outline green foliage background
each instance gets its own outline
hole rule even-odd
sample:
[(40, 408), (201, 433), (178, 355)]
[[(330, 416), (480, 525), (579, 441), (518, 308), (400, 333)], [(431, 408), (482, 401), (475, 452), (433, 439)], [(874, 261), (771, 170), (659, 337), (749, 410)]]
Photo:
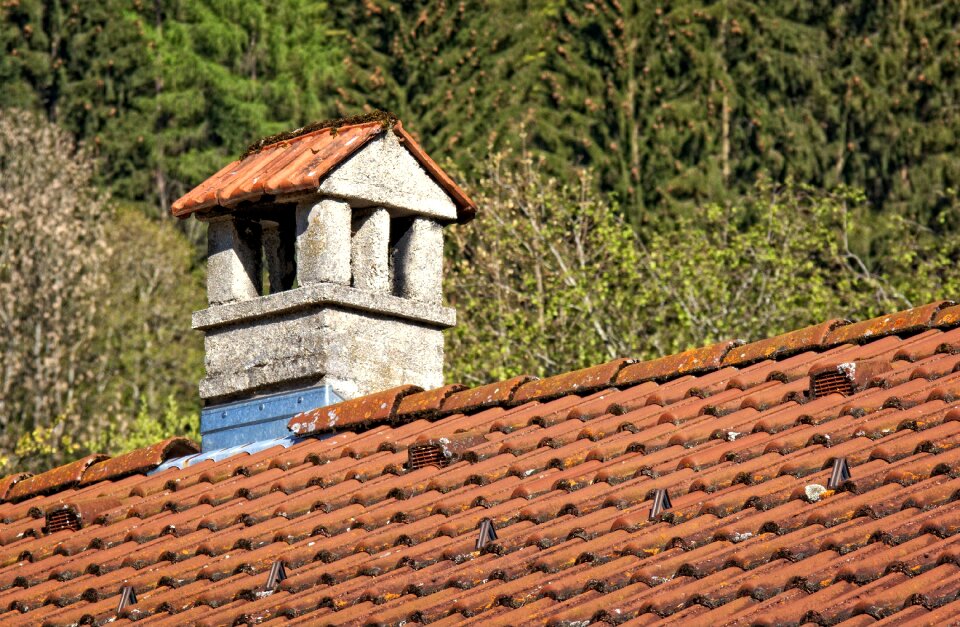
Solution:
[(198, 406), (194, 385), (202, 372), (202, 341), (188, 329), (189, 312), (202, 305), (203, 233), (196, 222), (169, 219), (169, 204), (260, 137), (319, 119), (375, 108), (391, 109), (480, 201), (478, 221), (451, 230), (447, 298), (460, 309), (461, 325), (449, 335), (449, 378), (474, 383), (523, 371), (544, 375), (625, 355), (649, 357), (732, 336), (758, 338), (834, 316), (865, 316), (956, 294), (958, 149), (960, 130), (960, 3), (931, 1), (567, 0), (377, 0), (320, 2), (308, 0), (11, 0), (0, 4), (0, 109), (25, 109), (72, 133), (93, 156), (94, 183), (112, 195), (113, 262), (98, 350), (109, 358), (98, 373), (97, 394), (110, 404), (75, 408), (95, 435), (58, 443), (59, 431), (15, 414), (4, 423), (24, 426), (14, 458), (53, 463), (98, 447), (114, 453), (194, 423)]

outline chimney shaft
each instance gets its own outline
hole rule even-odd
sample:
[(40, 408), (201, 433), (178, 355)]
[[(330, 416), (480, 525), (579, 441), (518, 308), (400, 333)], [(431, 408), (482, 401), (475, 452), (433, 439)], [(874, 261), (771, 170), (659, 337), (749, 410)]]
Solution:
[(288, 199), (279, 194), (247, 205), (197, 216), (208, 222), (209, 244), (208, 287), (210, 308), (194, 313), (193, 325), (205, 334), (207, 376), (200, 384), (200, 394), (209, 405), (328, 384), (339, 398), (349, 399), (406, 383), (429, 389), (443, 385), (443, 329), (454, 325), (456, 312), (442, 305), (443, 226), (458, 218), (454, 200), (390, 131), (383, 131), (333, 169), (313, 190)]
[[(209, 225), (208, 308), (194, 313), (192, 326), (205, 334), (206, 376), (199, 385), (209, 426), (222, 434), (236, 415), (258, 425), (270, 420), (285, 428), (286, 418), (264, 416), (272, 410), (316, 398), (350, 399), (407, 383), (429, 389), (443, 385), (443, 330), (455, 324), (455, 310), (442, 306), (443, 228), (454, 221), (468, 222), (475, 210), (471, 200), (442, 172), (395, 120), (323, 128), (272, 144), (228, 166), (173, 205), (174, 214), (183, 217), (192, 214)], [(258, 440), (283, 434), (279, 427), (257, 431)], [(247, 436), (235, 433), (217, 441), (241, 444)], [(241, 402), (258, 398), (254, 408)]]

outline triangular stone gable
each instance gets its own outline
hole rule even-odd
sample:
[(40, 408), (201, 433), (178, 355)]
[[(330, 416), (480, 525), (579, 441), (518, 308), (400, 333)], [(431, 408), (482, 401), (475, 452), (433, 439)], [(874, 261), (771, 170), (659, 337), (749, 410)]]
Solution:
[(457, 220), (457, 208), (453, 200), (433, 179), (402, 144), (394, 133), (386, 132), (373, 140), (335, 169), (320, 183), (319, 190), (323, 194), (348, 200), (353, 207), (379, 206), (394, 210), (401, 214), (410, 213), (450, 220)]

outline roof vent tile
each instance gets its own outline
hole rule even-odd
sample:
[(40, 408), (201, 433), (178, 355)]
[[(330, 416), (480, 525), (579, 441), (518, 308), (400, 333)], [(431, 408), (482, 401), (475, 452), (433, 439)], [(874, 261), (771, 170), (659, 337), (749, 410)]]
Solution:
[(419, 444), (408, 447), (408, 469), (415, 470), (429, 466), (434, 466), (438, 468), (444, 467), (448, 464), (443, 452), (443, 448), (438, 444)]
[(885, 372), (892, 370), (891, 363), (881, 359), (821, 364), (813, 366), (809, 372), (810, 381), (809, 398), (816, 399), (837, 393), (845, 396), (850, 396), (868, 387), (874, 379)]
[(44, 533), (50, 535), (65, 530), (79, 531), (81, 527), (80, 517), (77, 511), (68, 506), (64, 506), (47, 513), (45, 517)]

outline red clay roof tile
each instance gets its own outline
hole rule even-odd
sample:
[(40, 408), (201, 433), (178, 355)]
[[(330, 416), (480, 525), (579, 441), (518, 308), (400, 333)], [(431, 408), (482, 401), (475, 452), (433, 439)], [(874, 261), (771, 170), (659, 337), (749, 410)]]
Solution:
[(828, 333), (824, 341), (828, 345), (847, 343), (861, 343), (893, 334), (915, 332), (932, 326), (935, 317), (942, 308), (952, 305), (953, 301), (938, 301), (926, 305), (860, 322), (839, 327)]
[(163, 441), (92, 465), (83, 473), (79, 485), (83, 486), (100, 481), (109, 480), (115, 480), (135, 474), (143, 474), (155, 468), (170, 458), (180, 457), (200, 452), (199, 446), (187, 438), (174, 437)]
[(301, 413), (291, 419), (287, 427), (296, 435), (302, 436), (311, 434), (359, 428), (378, 423), (389, 422), (396, 416), (396, 411), (403, 398), (422, 391), (419, 387), (411, 385), (403, 385), (384, 391)]
[(454, 393), (467, 389), (463, 384), (451, 384), (435, 389), (416, 393), (404, 397), (396, 411), (397, 417), (424, 416), (434, 416), (438, 414), (445, 400)]
[(447, 414), (473, 412), (483, 408), (510, 403), (513, 395), (520, 386), (536, 378), (528, 375), (521, 375), (504, 381), (489, 384), (457, 392), (447, 397), (442, 406), (442, 413)]
[(374, 121), (320, 129), (266, 146), (261, 149), (227, 165), (174, 203), (170, 209), (174, 216), (185, 218), (195, 212), (215, 207), (232, 208), (243, 202), (255, 202), (265, 196), (270, 197), (317, 189), (324, 177), (373, 139), (387, 132), (393, 132), (416, 160), (453, 200), (458, 209), (458, 221), (462, 223), (472, 219), (476, 211), (476, 206), (466, 193), (433, 161), (397, 120), (389, 130), (379, 121)]
[(515, 403), (521, 403), (534, 400), (542, 402), (563, 396), (574, 394), (584, 394), (612, 386), (617, 374), (626, 366), (634, 362), (630, 359), (618, 359), (608, 363), (558, 375), (544, 379), (535, 379), (520, 386), (515, 392), (511, 400)]
[(731, 340), (702, 348), (692, 349), (676, 355), (663, 357), (650, 361), (637, 363), (623, 368), (616, 377), (615, 385), (622, 386), (632, 385), (646, 381), (659, 381), (674, 378), (680, 375), (696, 374), (719, 369), (723, 360), (729, 351), (743, 344), (742, 340)]
[(752, 342), (748, 344), (733, 348), (727, 353), (722, 362), (722, 366), (731, 366), (742, 367), (766, 359), (781, 359), (797, 353), (812, 350), (822, 350), (827, 333), (850, 322), (842, 319), (833, 319), (822, 323), (763, 340)]
[[(688, 355), (639, 365), (661, 382), (632, 385), (618, 376), (617, 387), (581, 398), (582, 386), (564, 386), (582, 372), (529, 384), (525, 378), (470, 390), (378, 395), (354, 402), (349, 428), (370, 429), (195, 465), (153, 476), (141, 474), (161, 457), (135, 469), (122, 457), (82, 469), (67, 466), (56, 471), (71, 477), (48, 495), (32, 491), (0, 502), (0, 607), (3, 624), (112, 619), (121, 585), (134, 585), (141, 601), (122, 615), (167, 624), (213, 624), (262, 619), (278, 624), (425, 621), (502, 624), (573, 620), (629, 624), (836, 621), (919, 619), (916, 601), (941, 624), (955, 605), (960, 517), (960, 412), (957, 356), (942, 352), (958, 332), (898, 325), (894, 335), (828, 350), (816, 335), (792, 358), (778, 338), (723, 361), (726, 347), (703, 350), (712, 357), (692, 364)], [(818, 362), (872, 360), (882, 363), (867, 389), (810, 400), (802, 394), (810, 368)], [(407, 446), (446, 439), (461, 444), (460, 460), (442, 468), (404, 469)], [(80, 530), (43, 535), (43, 513), (66, 504), (101, 507)], [(281, 559), (290, 578), (272, 595), (262, 595), (267, 571)], [(836, 457), (847, 459), (852, 477), (835, 490), (826, 488)], [(499, 539), (476, 552), (477, 527), (484, 518), (493, 520)], [(673, 507), (650, 521), (651, 494), (666, 488)]]
[(24, 479), (31, 477), (32, 473), (21, 472), (9, 475), (0, 479), (0, 500), (6, 499), (10, 490), (15, 484)]
[(79, 484), (85, 471), (91, 466), (108, 458), (108, 456), (100, 454), (92, 454), (68, 464), (22, 480), (15, 484), (9, 491), (6, 500), (16, 502), (39, 495), (50, 494), (70, 488)]

